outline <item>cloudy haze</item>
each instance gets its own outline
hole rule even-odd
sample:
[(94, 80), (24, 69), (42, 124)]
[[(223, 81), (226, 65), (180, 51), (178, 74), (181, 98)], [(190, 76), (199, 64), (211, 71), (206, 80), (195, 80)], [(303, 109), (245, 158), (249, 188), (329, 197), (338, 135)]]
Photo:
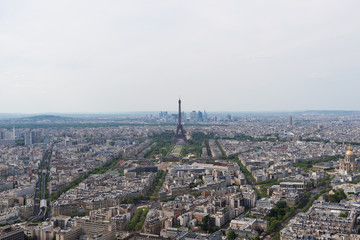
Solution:
[(184, 110), (237, 111), (321, 110), (360, 110), (359, 100), (360, 78), (360, 47), (360, 1), (238, 1), (183, 1), (156, 0), (100, 1), (30, 1), (2, 0), (0, 4), (0, 112), (38, 113), (43, 112), (107, 112), (176, 110), (177, 98), (181, 95)]

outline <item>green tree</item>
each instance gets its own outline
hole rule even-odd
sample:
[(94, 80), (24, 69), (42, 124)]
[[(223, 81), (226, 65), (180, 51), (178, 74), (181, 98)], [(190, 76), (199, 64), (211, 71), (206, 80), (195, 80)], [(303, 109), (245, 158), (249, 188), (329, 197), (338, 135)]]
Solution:
[(287, 204), (286, 205), (286, 201), (278, 201), (276, 204), (278, 208), (285, 208)]
[(229, 240), (233, 240), (236, 239), (237, 235), (233, 230), (230, 230), (229, 232), (228, 230), (227, 237)]
[(202, 220), (201, 229), (204, 231), (208, 231), (209, 229), (209, 215), (207, 215), (203, 217)]
[(135, 229), (136, 231), (140, 231), (142, 229), (143, 223), (142, 222), (138, 222), (136, 225)]
[(339, 217), (346, 218), (348, 217), (349, 213), (350, 212), (341, 212), (339, 215)]

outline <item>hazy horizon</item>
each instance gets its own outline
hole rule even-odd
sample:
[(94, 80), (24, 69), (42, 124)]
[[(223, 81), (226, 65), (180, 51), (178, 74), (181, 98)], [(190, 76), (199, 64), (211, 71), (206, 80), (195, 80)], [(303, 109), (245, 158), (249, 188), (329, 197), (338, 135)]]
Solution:
[[(112, 112), (45, 112), (23, 113), (19, 112), (9, 113), (0, 113), (0, 116), (5, 115), (13, 115), (36, 116), (51, 116), (72, 115), (119, 115), (138, 114), (140, 115), (145, 114), (158, 114), (161, 112), (168, 112), (168, 114), (177, 114), (177, 111), (157, 110), (159, 111), (134, 111)], [(339, 113), (343, 112), (348, 113), (360, 113), (360, 110), (300, 110), (296, 111), (296, 110), (290, 111), (292, 110), (264, 111), (205, 111), (209, 114), (226, 114), (230, 113), (237, 114), (245, 114), (249, 113), (250, 114), (257, 113), (261, 114), (266, 113), (273, 113), (288, 114), (292, 113), (296, 114), (299, 113), (316, 112), (320, 113), (324, 112), (325, 113), (332, 112)], [(190, 111), (182, 111), (186, 113), (190, 113), (193, 111), (199, 111), (203, 112), (205, 110), (194, 109)]]
[(315, 109), (360, 111), (360, 107), (357, 100), (360, 71), (358, 58), (360, 54), (359, 1), (287, 1), (283, 0), (265, 1), (213, 1), (209, 0), (189, 1), (85, 1), (18, 1), (6, 0), (0, 2), (0, 89), (1, 113), (39, 114), (44, 113), (111, 113), (177, 111), (177, 98), (182, 97), (184, 111), (198, 110), (212, 112), (295, 112)]

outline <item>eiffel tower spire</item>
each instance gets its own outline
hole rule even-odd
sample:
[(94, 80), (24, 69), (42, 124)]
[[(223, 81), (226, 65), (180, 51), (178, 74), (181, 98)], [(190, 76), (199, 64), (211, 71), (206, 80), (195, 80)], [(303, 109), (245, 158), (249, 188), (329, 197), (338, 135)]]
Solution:
[(178, 123), (175, 135), (174, 136), (172, 142), (174, 144), (182, 144), (186, 142), (186, 139), (185, 132), (182, 125), (181, 120), (181, 99), (179, 98), (178, 102), (179, 106), (178, 113)]

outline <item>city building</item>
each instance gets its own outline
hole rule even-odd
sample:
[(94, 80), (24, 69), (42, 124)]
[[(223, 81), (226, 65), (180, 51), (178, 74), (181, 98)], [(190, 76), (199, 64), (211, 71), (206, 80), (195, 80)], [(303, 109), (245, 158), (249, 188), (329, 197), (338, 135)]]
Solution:
[(344, 159), (340, 160), (339, 163), (339, 171), (342, 173), (347, 174), (347, 173), (356, 171), (359, 169), (358, 166), (357, 162), (355, 160), (355, 155), (353, 151), (352, 150), (351, 146), (349, 146)]
[(24, 230), (18, 227), (6, 226), (0, 228), (0, 240), (24, 240)]

